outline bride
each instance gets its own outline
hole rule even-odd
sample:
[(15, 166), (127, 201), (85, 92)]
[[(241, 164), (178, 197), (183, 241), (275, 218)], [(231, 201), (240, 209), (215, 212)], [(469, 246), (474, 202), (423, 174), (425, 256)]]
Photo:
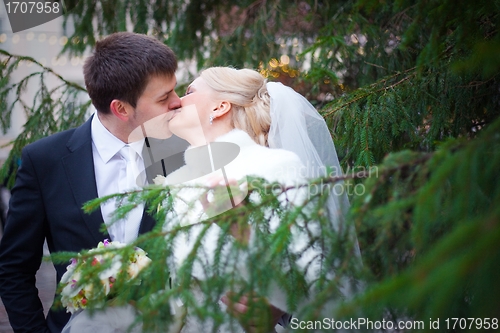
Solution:
[[(184, 152), (185, 165), (164, 178), (158, 177), (155, 182), (180, 188), (176, 193), (173, 216), (165, 222), (164, 231), (179, 225), (194, 225), (189, 234), (181, 234), (174, 242), (174, 260), (168, 264), (171, 272), (178, 270), (192, 250), (196, 239), (204, 228), (199, 222), (217, 215), (237, 206), (246, 196), (245, 180), (247, 176), (257, 177), (289, 187), (306, 183), (307, 179), (328, 175), (341, 176), (341, 170), (328, 127), (316, 110), (304, 97), (282, 84), (269, 82), (254, 70), (223, 67), (214, 67), (204, 70), (188, 87), (185, 96), (181, 98), (181, 108), (173, 111), (168, 123), (169, 130), (174, 134), (188, 141), (191, 146)], [(125, 332), (133, 320), (120, 320), (134, 317), (130, 315), (131, 308), (123, 309), (123, 314), (113, 319), (114, 310), (107, 310), (91, 318), (84, 311), (73, 317), (62, 333), (101, 332), (89, 326), (107, 326), (103, 332)], [(305, 273), (308, 284), (315, 280), (320, 264), (319, 249), (308, 246), (309, 236), (318, 234), (320, 229), (312, 222), (303, 230), (294, 229), (292, 245), (289, 251), (297, 255), (297, 264)], [(291, 316), (286, 313), (291, 312), (285, 291), (278, 284), (264, 295), (271, 314), (272, 327), (278, 323), (286, 325)], [(345, 193), (337, 194), (336, 190), (326, 201), (327, 210), (334, 228), (341, 229), (343, 221), (343, 214), (349, 205)], [(216, 224), (212, 224), (203, 238), (202, 247), (205, 262), (213, 264), (215, 248), (222, 233), (221, 228)], [(246, 244), (251, 248), (255, 240), (255, 229), (250, 223), (247, 227), (230, 228), (235, 242)], [(279, 196), (283, 207), (303, 204), (308, 193), (306, 189), (298, 189)], [(213, 323), (199, 321), (188, 314), (181, 332), (200, 332), (211, 331)], [(235, 301), (224, 295), (220, 303), (221, 309), (228, 305), (233, 315), (237, 317), (247, 309), (246, 297)], [(213, 187), (220, 185), (228, 190), (223, 198), (215, 203), (205, 190), (194, 185)], [(194, 265), (192, 273), (195, 278), (202, 280), (206, 278), (203, 267)], [(275, 215), (270, 222), (271, 233), (278, 228), (280, 221)], [(219, 326), (219, 332), (234, 332), (234, 323), (231, 327)], [(196, 291), (196, 298), (203, 299), (202, 291)], [(245, 272), (244, 259), (238, 268)], [(257, 202), (259, 198), (254, 196), (249, 199)], [(95, 319), (99, 316), (103, 317), (102, 321)]]

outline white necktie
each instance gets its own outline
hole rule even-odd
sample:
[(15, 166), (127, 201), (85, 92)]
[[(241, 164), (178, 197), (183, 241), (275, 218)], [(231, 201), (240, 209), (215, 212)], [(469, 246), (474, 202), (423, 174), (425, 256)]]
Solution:
[[(126, 145), (120, 149), (119, 154), (123, 161), (121, 173), (119, 173), (118, 188), (120, 192), (125, 192), (140, 188), (141, 186), (145, 185), (145, 179), (144, 172), (139, 168), (140, 156), (128, 145)], [(130, 211), (124, 220), (116, 222), (117, 239), (116, 240), (127, 243), (133, 241), (137, 236), (144, 208), (143, 205), (139, 205), (139, 206)]]
[(120, 149), (119, 153), (125, 163), (126, 177), (121, 177), (119, 184), (119, 188), (120, 192), (130, 191), (144, 185), (144, 182), (140, 183), (140, 178), (142, 178), (138, 167), (138, 154), (128, 145), (126, 145)]

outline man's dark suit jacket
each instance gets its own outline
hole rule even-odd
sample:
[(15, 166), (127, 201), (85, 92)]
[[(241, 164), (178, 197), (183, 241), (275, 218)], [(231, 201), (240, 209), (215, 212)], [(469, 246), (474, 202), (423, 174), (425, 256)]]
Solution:
[[(99, 232), (104, 220), (99, 209), (90, 214), (85, 214), (81, 208), (84, 203), (97, 197), (97, 192), (93, 161), (90, 119), (82, 126), (47, 137), (25, 147), (22, 153), (22, 160), (13, 189), (5, 231), (0, 244), (0, 293), (12, 326), (15, 332), (60, 332), (69, 318), (65, 310), (50, 311), (46, 320), (35, 284), (35, 275), (40, 266), (43, 253), (43, 245), (46, 238), (50, 252), (69, 251), (78, 251), (94, 247), (110, 235)], [(155, 220), (145, 213), (140, 224), (140, 234), (153, 229)], [(67, 265), (56, 265), (57, 283), (65, 271)]]

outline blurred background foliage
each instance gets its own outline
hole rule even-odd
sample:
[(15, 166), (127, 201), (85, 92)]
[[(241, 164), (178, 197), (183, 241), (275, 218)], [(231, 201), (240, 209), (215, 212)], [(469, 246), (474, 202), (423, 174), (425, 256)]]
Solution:
[[(97, 39), (112, 32), (126, 30), (153, 35), (171, 47), (180, 60), (196, 62), (198, 69), (215, 65), (255, 68), (270, 79), (290, 85), (316, 105), (328, 123), (345, 171), (353, 176), (348, 184), (360, 191), (350, 193), (351, 201), (350, 220), (357, 228), (365, 269), (366, 290), (356, 299), (346, 304), (339, 313), (347, 317), (366, 315), (402, 318), (500, 317), (500, 287), (496, 284), (500, 279), (500, 176), (500, 119), (500, 0), (337, 0), (286, 1), (282, 0), (67, 0), (67, 7), (74, 8), (65, 18), (64, 27), (70, 37), (63, 52), (78, 56), (90, 50)], [(2, 52), (2, 78), (0, 82), (2, 127), (8, 129), (9, 109), (6, 99), (6, 88), (21, 93), (8, 78), (18, 57)], [(11, 157), (19, 156), (21, 147), (40, 136), (28, 135), (11, 151)], [(61, 113), (63, 109), (49, 103), (41, 114)], [(43, 136), (67, 127), (65, 121), (50, 126)], [(52, 121), (42, 117), (34, 123), (27, 122), (27, 130)], [(474, 325), (471, 330), (482, 330)]]

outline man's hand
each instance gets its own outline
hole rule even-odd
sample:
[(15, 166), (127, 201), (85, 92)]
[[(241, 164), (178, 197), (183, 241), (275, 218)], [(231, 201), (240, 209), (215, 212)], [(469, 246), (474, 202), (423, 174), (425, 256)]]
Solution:
[(236, 318), (237, 318), (247, 332), (252, 333), (264, 333), (275, 332), (275, 327), (280, 319), (285, 313), (285, 312), (272, 305), (263, 297), (251, 297), (244, 295), (237, 299), (237, 295), (233, 293), (229, 292), (221, 298), (221, 301), (228, 306), (228, 312)]

